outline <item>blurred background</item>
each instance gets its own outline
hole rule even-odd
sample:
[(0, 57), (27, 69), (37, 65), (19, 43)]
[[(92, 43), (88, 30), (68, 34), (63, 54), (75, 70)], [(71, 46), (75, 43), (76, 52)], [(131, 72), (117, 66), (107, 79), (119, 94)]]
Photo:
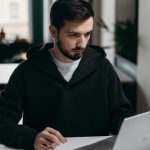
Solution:
[[(149, 76), (150, 72), (148, 68), (149, 68), (150, 53), (150, 29), (149, 31), (150, 21), (149, 17), (150, 11), (150, 1), (148, 0), (86, 0), (90, 2), (95, 12), (94, 25), (94, 30), (91, 37), (90, 44), (95, 44), (100, 46), (104, 48), (107, 54), (107, 57), (112, 64), (116, 70), (119, 76), (122, 83), (123, 89), (127, 98), (133, 103), (134, 109), (138, 112), (142, 112), (146, 111), (150, 109), (150, 81)], [(26, 59), (26, 53), (28, 48), (36, 44), (51, 42), (51, 37), (48, 30), (49, 26), (49, 11), (52, 4), (55, 0), (0, 0), (0, 90), (3, 90), (8, 81), (11, 74), (15, 68), (18, 64)]]

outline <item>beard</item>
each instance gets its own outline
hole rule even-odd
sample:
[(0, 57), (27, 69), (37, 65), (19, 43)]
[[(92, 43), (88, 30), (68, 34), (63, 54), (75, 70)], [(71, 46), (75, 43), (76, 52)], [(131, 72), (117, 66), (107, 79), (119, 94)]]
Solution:
[(57, 46), (58, 48), (63, 55), (68, 58), (74, 61), (80, 59), (85, 48), (77, 47), (76, 47), (72, 49), (74, 52), (74, 49), (77, 53), (77, 51), (81, 52), (82, 50), (82, 53), (80, 53), (70, 54), (63, 46), (61, 41), (59, 40), (58, 39)]

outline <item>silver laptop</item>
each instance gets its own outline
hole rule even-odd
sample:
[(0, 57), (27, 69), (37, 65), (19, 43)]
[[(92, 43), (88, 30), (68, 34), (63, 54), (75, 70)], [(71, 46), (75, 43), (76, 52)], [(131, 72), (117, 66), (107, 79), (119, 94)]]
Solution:
[(75, 149), (78, 150), (150, 150), (150, 111), (143, 113), (124, 119), (124, 120), (120, 129), (119, 133), (117, 137), (110, 137), (101, 141), (88, 145), (87, 145), (83, 147)]

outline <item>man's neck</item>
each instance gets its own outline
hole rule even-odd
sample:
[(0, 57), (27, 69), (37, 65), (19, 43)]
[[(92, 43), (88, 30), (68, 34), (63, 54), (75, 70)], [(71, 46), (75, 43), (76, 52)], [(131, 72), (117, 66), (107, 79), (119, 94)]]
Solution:
[(73, 62), (73, 60), (68, 58), (62, 54), (60, 50), (59, 49), (54, 47), (55, 48), (51, 48), (51, 50), (55, 58), (64, 63), (69, 63)]

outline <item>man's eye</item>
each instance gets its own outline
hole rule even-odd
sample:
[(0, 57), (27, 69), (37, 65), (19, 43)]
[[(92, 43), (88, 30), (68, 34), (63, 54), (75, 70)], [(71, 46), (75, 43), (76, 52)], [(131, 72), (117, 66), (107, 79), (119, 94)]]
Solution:
[(85, 36), (90, 36), (91, 32), (88, 32), (88, 34), (87, 32)]
[(79, 37), (81, 35), (79, 34), (71, 34), (68, 36), (73, 37)]

